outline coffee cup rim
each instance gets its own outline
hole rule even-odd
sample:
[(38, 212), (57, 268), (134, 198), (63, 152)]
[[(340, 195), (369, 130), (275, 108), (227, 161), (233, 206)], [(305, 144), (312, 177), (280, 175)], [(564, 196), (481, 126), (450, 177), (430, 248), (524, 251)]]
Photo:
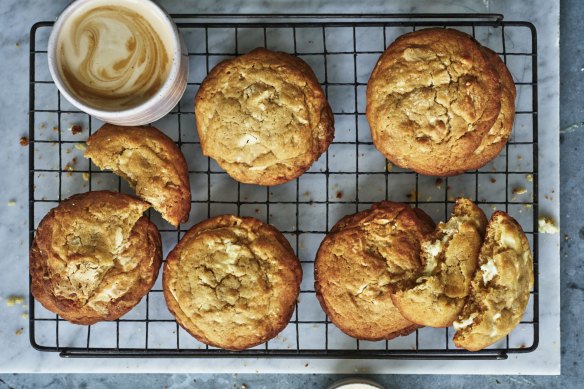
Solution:
[[(178, 77), (180, 71), (182, 51), (180, 34), (176, 25), (166, 11), (153, 1), (149, 0), (140, 0), (141, 4), (151, 8), (151, 10), (160, 16), (164, 24), (171, 33), (173, 46), (172, 51), (173, 55), (171, 68), (168, 77), (155, 94), (140, 104), (131, 108), (119, 110), (106, 110), (93, 107), (86, 104), (72, 94), (60, 75), (57, 64), (57, 43), (64, 24), (67, 19), (73, 15), (78, 8), (92, 1), (93, 0), (75, 0), (64, 9), (62, 13), (58, 16), (55, 22), (48, 41), (47, 54), (50, 74), (57, 88), (64, 97), (74, 106), (84, 112), (98, 118), (103, 118), (107, 121), (124, 121), (128, 118), (136, 117), (143, 113), (145, 114), (149, 112), (164, 98), (173, 91), (174, 84)], [(126, 5), (136, 0), (112, 0), (112, 4), (118, 2), (122, 5)]]

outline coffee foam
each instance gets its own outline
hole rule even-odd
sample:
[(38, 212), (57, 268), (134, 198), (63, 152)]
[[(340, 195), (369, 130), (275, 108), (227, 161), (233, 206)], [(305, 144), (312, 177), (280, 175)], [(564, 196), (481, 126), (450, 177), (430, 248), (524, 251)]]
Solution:
[(120, 0), (116, 1), (94, 0), (78, 8), (64, 23), (57, 41), (57, 67), (63, 80), (75, 97), (94, 108), (116, 111), (135, 107), (143, 103), (155, 94), (168, 78), (173, 60), (174, 45), (171, 28), (165, 22), (152, 8), (153, 6), (147, 2), (132, 0)]

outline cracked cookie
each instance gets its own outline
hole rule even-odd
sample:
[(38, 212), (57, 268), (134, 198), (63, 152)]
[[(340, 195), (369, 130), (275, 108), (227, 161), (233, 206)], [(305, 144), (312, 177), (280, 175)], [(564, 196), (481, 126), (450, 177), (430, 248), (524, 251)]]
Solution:
[(141, 214), (151, 206), (145, 202), (127, 195), (106, 191), (97, 191), (75, 195), (63, 201), (43, 218), (38, 227), (30, 251), (31, 293), (47, 309), (76, 324), (91, 324), (101, 321), (118, 319), (136, 305), (151, 288), (157, 278), (162, 258), (160, 235), (155, 225)]
[(501, 211), (496, 211), (492, 216), (487, 227), (486, 238), (479, 255), (478, 268), (471, 283), (471, 291), (457, 321), (453, 323), (455, 328), (454, 343), (458, 347), (473, 351), (480, 350), (493, 344), (511, 332), (519, 323), (526, 309), (534, 282), (533, 261), (528, 241), (521, 227), (512, 217)]
[(317, 297), (323, 309), (330, 319), (340, 330), (353, 337), (365, 340), (390, 339), (413, 332), (419, 326), (403, 317), (392, 302), (390, 285), (401, 280), (408, 279), (419, 273), (422, 265), (420, 257), (420, 244), (426, 234), (434, 231), (434, 223), (422, 210), (411, 208), (405, 204), (384, 201), (374, 204), (370, 209), (342, 218), (332, 229), (322, 242), (315, 261), (315, 288)]
[(212, 158), (232, 177), (239, 182), (262, 185), (275, 185), (287, 182), (301, 175), (311, 166), (328, 147), (334, 136), (334, 117), (325, 96), (313, 71), (303, 60), (289, 54), (258, 48), (246, 54), (220, 63), (207, 76), (200, 87), (195, 100), (196, 123), (203, 154)]
[(94, 134), (88, 138), (85, 157), (90, 159), (101, 169), (111, 170), (129, 182), (139, 197), (152, 204), (153, 208), (160, 212), (163, 218), (176, 227), (188, 220), (191, 204), (191, 196), (187, 164), (179, 147), (167, 136), (159, 130), (151, 126), (139, 127), (126, 127), (109, 124), (105, 124)]
[(163, 289), (168, 308), (182, 327), (200, 341), (209, 345), (231, 350), (242, 350), (262, 343), (274, 337), (285, 328), (294, 310), (299, 291), (302, 274), (300, 263), (287, 240), (277, 229), (254, 218), (240, 218), (229, 214), (206, 220), (192, 227), (168, 255), (163, 272)]
[(441, 176), (455, 175), (474, 166), (477, 157), (473, 154), (495, 123), (501, 110), (501, 82), (489, 56), (484, 53), (481, 47), (471, 36), (453, 29), (426, 29), (402, 35), (386, 49), (375, 66), (367, 86), (366, 112), (375, 146), (386, 158), (399, 167), (411, 169), (422, 174)]
[(396, 290), (392, 297), (393, 302), (405, 318), (421, 326), (442, 327), (448, 327), (456, 320), (463, 306), (470, 289), (471, 280), (476, 270), (479, 252), (482, 244), (487, 224), (487, 219), (482, 210), (470, 200), (463, 198), (458, 198), (455, 204), (450, 218), (446, 223), (441, 222), (433, 233), (425, 237), (421, 243), (421, 250), (422, 272), (417, 276), (400, 283), (396, 284)]

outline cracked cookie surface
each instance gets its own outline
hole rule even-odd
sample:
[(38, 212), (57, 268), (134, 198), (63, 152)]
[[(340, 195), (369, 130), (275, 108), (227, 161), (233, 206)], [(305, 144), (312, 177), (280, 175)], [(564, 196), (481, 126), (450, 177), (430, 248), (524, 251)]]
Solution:
[(98, 191), (75, 195), (63, 201), (43, 218), (38, 227), (30, 252), (31, 291), (35, 298), (47, 309), (58, 314), (64, 319), (77, 324), (92, 324), (100, 321), (117, 319), (135, 306), (150, 289), (156, 280), (162, 259), (160, 235), (157, 227), (141, 214), (151, 206), (147, 203), (123, 194), (105, 191)]
[(139, 197), (148, 202), (170, 223), (175, 226), (188, 220), (191, 204), (191, 196), (187, 164), (179, 147), (167, 136), (159, 130), (151, 126), (137, 127), (126, 127), (109, 124), (105, 124), (88, 139), (85, 157), (90, 159), (101, 169), (111, 170), (128, 181)]
[(386, 49), (375, 66), (367, 86), (367, 106), (366, 111), (374, 144), (391, 162), (400, 167), (411, 169), (422, 174), (444, 176), (457, 174), (467, 169), (461, 165), (460, 159), (472, 158), (473, 154), (489, 130), (495, 123), (501, 109), (501, 88), (499, 76), (491, 63), (482, 52), (479, 44), (467, 34), (451, 29), (426, 29), (402, 35)]
[(242, 350), (262, 343), (276, 336), (287, 324), (293, 312), (299, 292), (302, 273), (300, 264), (286, 238), (273, 227), (253, 218), (240, 218), (229, 214), (204, 221), (191, 228), (167, 257), (163, 274), (164, 295), (168, 306), (180, 325), (201, 342), (230, 350)]
[(422, 272), (417, 276), (400, 284), (392, 297), (393, 301), (402, 315), (411, 321), (422, 326), (441, 327), (448, 327), (456, 320), (463, 306), (470, 289), (471, 280), (476, 270), (479, 252), (482, 244), (487, 222), (486, 217), (481, 209), (470, 200), (463, 198), (458, 198), (455, 204), (450, 218), (446, 223), (441, 222), (433, 233), (425, 237), (421, 243)]
[(212, 158), (232, 177), (240, 182), (263, 185), (275, 185), (289, 181), (304, 173), (328, 147), (334, 136), (334, 117), (325, 96), (312, 69), (302, 60), (289, 54), (258, 48), (247, 54), (222, 62), (213, 69), (204, 80), (196, 96), (195, 103), (196, 122), (203, 154)]
[(402, 316), (394, 305), (391, 298), (390, 284), (411, 277), (419, 272), (421, 266), (420, 253), (420, 243), (425, 235), (434, 230), (434, 223), (423, 211), (411, 208), (405, 204), (384, 201), (374, 204), (371, 209), (345, 217), (339, 221), (327, 235), (319, 248), (315, 264), (315, 290), (321, 306), (334, 324), (345, 333), (358, 339), (371, 340), (391, 339), (401, 335), (407, 335), (419, 327)]
[(526, 309), (534, 282), (533, 261), (529, 243), (521, 227), (512, 217), (501, 211), (496, 211), (492, 216), (487, 227), (486, 238), (479, 255), (478, 268), (472, 280), (470, 293), (459, 317), (454, 323), (454, 327), (457, 331), (454, 337), (454, 343), (458, 347), (473, 351), (480, 350), (493, 344), (507, 335), (519, 324)]

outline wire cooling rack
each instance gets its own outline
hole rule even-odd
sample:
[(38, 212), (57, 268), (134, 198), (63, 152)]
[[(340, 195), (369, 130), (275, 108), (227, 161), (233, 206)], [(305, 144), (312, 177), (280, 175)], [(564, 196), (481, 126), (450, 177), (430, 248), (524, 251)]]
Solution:
[[(189, 50), (190, 70), (187, 90), (179, 105), (165, 118), (154, 124), (175, 140), (187, 158), (193, 195), (189, 222), (174, 230), (154, 212), (148, 214), (161, 230), (165, 256), (191, 225), (206, 218), (225, 213), (256, 217), (277, 227), (288, 238), (301, 260), (304, 274), (297, 306), (289, 325), (276, 338), (249, 350), (234, 352), (209, 347), (197, 341), (179, 327), (166, 308), (159, 278), (150, 293), (131, 311), (118, 320), (86, 326), (73, 325), (45, 309), (30, 296), (30, 342), (36, 350), (58, 352), (64, 357), (296, 357), (462, 359), (505, 359), (509, 353), (531, 352), (537, 348), (539, 336), (538, 305), (538, 276), (523, 321), (509, 336), (487, 349), (473, 353), (455, 348), (452, 341), (453, 329), (421, 328), (411, 335), (388, 341), (358, 341), (343, 334), (326, 318), (315, 297), (313, 274), (315, 252), (326, 233), (341, 217), (367, 208), (374, 202), (386, 199), (409, 203), (423, 209), (437, 221), (447, 219), (456, 196), (470, 197), (489, 215), (496, 209), (506, 210), (523, 225), (534, 251), (534, 271), (538, 275), (538, 240), (537, 53), (536, 30), (530, 22), (503, 21), (503, 16), (489, 14), (445, 15), (174, 15)], [(365, 114), (365, 91), (368, 78), (379, 55), (399, 35), (425, 27), (456, 28), (472, 35), (480, 42), (499, 53), (513, 74), (518, 92), (514, 130), (506, 148), (496, 160), (479, 170), (444, 179), (424, 176), (392, 166), (373, 146)], [(335, 115), (335, 139), (328, 151), (301, 177), (287, 184), (269, 188), (236, 183), (211, 160), (202, 156), (195, 128), (193, 101), (198, 87), (209, 70), (220, 61), (248, 51), (259, 46), (291, 53), (299, 56), (312, 66), (326, 93)], [(48, 72), (46, 48), (52, 22), (41, 22), (33, 25), (30, 36), (29, 184), (30, 242), (41, 218), (62, 200), (75, 193), (103, 189), (132, 193), (126, 183), (110, 172), (104, 172), (83, 158), (85, 140), (103, 124), (71, 106), (58, 92)]]

